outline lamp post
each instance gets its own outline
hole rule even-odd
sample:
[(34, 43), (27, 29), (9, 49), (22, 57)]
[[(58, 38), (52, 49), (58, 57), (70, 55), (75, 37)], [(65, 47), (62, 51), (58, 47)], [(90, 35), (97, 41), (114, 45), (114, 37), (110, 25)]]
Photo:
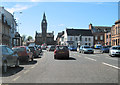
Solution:
[[(13, 12), (13, 18), (16, 13), (22, 14), (22, 12)], [(18, 30), (17, 30), (19, 33), (19, 25), (21, 24), (18, 20), (17, 27), (18, 25)], [(15, 18), (15, 20), (16, 20), (16, 19)]]

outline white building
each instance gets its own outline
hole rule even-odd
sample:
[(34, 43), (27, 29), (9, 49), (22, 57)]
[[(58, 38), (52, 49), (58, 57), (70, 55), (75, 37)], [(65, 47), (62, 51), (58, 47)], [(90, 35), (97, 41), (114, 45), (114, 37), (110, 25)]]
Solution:
[[(12, 38), (16, 37), (15, 36), (16, 30), (17, 32), (16, 27), (17, 25), (15, 20), (12, 14), (8, 12), (8, 11), (3, 8), (5, 7), (0, 7), (0, 18), (1, 20), (3, 16), (4, 17), (2, 21), (2, 22), (6, 22), (8, 26), (9, 24), (10, 28), (9, 30), (10, 40), (10, 44), (9, 44), (11, 48), (12, 46)], [(0, 29), (4, 29), (2, 28), (4, 27), (0, 28)]]
[(91, 30), (87, 29), (70, 29), (66, 28), (63, 35), (62, 35), (60, 39), (61, 45), (73, 46), (77, 47), (82, 45), (86, 45), (93, 46), (93, 36)]

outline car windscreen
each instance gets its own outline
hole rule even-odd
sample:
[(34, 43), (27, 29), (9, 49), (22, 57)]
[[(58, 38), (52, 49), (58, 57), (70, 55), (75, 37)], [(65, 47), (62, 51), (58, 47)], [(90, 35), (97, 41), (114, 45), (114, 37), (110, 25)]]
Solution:
[(109, 48), (107, 46), (103, 46), (103, 48)]
[(30, 50), (33, 51), (35, 50), (34, 47), (29, 47)]
[(15, 51), (20, 52), (21, 51), (25, 51), (25, 48), (23, 47), (15, 47), (17, 48), (12, 48), (14, 52)]
[(58, 46), (57, 45), (56, 50), (68, 50), (68, 47), (66, 46)]
[(51, 46), (50, 48), (55, 48), (55, 46)]
[(84, 46), (84, 48), (91, 48), (88, 46)]
[(120, 47), (112, 47), (113, 50), (120, 50)]

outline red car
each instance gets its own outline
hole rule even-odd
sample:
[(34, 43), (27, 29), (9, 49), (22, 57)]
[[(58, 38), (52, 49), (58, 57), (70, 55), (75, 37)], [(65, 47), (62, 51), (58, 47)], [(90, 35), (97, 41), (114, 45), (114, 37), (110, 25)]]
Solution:
[(59, 46), (56, 46), (54, 53), (54, 59), (61, 58), (67, 58), (68, 60), (69, 56), (69, 50), (67, 46), (63, 46), (57, 45)]
[(17, 46), (12, 48), (14, 52), (15, 50), (17, 52), (20, 59), (20, 61), (24, 61), (29, 62), (30, 58), (32, 62), (33, 60), (33, 54), (27, 46)]

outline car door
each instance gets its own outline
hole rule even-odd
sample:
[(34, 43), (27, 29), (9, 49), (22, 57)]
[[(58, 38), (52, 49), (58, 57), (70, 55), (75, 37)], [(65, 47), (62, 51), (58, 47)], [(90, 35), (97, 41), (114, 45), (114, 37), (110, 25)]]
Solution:
[(7, 64), (10, 65), (11, 65), (12, 61), (11, 57), (8, 55), (10, 55), (6, 47), (7, 46), (2, 46), (2, 49), (3, 61), (6, 60), (7, 60)]
[(11, 58), (11, 63), (13, 66), (16, 62), (16, 56), (12, 50), (10, 48), (6, 47), (8, 51), (9, 55), (9, 58)]
[(83, 46), (80, 47), (80, 52), (82, 52), (82, 48)]

